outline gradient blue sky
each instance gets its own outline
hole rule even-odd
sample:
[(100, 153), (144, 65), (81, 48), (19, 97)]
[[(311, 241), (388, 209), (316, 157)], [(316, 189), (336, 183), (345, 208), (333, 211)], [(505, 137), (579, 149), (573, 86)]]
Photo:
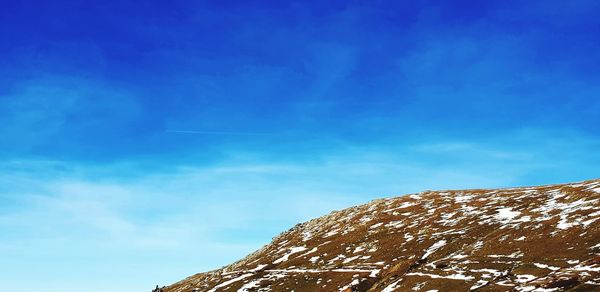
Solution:
[(269, 242), (272, 237), (301, 221), (338, 209), (378, 198), (431, 189), (516, 186), (574, 181), (600, 177), (600, 1), (243, 1), (24, 1), (4, 1), (0, 8), (0, 281), (3, 290), (10, 291), (145, 291), (233, 261)]

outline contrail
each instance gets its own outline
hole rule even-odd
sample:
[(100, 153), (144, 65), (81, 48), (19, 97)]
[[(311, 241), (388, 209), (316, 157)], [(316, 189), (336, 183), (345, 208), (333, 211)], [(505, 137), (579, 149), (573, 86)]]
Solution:
[(208, 135), (251, 135), (249, 136), (258, 135), (272, 135), (272, 133), (267, 133), (247, 132), (243, 132), (221, 131), (206, 131), (184, 130), (166, 130), (166, 132), (171, 133), (195, 134)]

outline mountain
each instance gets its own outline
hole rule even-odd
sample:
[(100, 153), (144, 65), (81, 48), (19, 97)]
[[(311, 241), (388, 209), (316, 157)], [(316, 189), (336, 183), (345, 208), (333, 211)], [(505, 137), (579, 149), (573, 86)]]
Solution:
[(218, 270), (197, 274), (165, 288), (164, 292), (197, 291), (385, 291), (600, 291), (600, 179), (580, 183), (490, 190), (486, 189), (434, 191), (379, 200), (343, 210), (300, 224), (274, 238), (272, 242), (241, 260)]

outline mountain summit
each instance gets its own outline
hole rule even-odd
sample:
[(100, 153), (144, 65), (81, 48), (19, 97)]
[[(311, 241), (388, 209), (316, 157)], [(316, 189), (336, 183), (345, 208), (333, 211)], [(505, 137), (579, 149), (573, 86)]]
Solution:
[(600, 179), (580, 183), (490, 190), (486, 189), (439, 191), (430, 191), (375, 201), (343, 210), (300, 224), (274, 238), (272, 242), (244, 259), (215, 271), (197, 274), (165, 288), (164, 292), (211, 291), (385, 291), (600, 291)]

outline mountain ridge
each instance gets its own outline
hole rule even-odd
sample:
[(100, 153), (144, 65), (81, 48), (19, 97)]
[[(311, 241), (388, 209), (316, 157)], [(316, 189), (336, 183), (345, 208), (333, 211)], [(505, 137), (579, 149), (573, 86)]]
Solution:
[(391, 198), (377, 199), (368, 203), (333, 212), (297, 225), (273, 238), (272, 242), (242, 259), (220, 269), (197, 274), (164, 288), (164, 292), (203, 291), (390, 291), (600, 291), (600, 178), (577, 183), (491, 189), (428, 191)]

